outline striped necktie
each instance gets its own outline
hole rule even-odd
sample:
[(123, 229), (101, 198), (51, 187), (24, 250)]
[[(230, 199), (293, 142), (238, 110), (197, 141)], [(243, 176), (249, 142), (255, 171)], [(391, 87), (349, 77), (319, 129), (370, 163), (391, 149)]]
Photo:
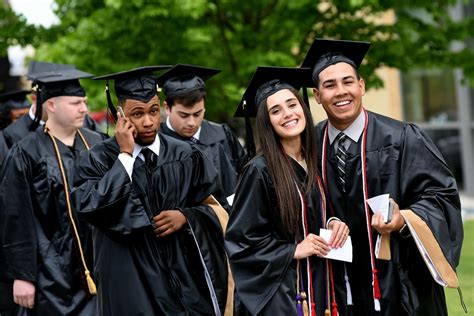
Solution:
[(336, 155), (337, 163), (337, 165), (338, 177), (342, 187), (343, 192), (347, 191), (346, 190), (346, 185), (345, 187), (346, 179), (346, 166), (347, 152), (345, 146), (346, 137), (348, 137), (342, 132), (341, 132), (337, 135), (336, 140), (338, 144)]

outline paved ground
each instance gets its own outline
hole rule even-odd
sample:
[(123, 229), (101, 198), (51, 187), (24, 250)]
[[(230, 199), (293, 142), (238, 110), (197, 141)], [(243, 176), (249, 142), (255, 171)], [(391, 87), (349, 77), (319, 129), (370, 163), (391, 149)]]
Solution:
[(462, 215), (464, 220), (474, 220), (474, 197), (470, 197), (461, 195), (461, 199)]

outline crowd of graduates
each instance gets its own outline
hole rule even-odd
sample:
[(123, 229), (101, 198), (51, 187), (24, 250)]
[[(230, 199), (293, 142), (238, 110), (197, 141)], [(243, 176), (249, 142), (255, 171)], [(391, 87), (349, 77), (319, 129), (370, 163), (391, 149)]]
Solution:
[[(245, 150), (229, 125), (205, 120), (206, 80), (217, 75), (221, 70), (188, 64), (146, 66), (96, 77), (71, 65), (30, 61), (27, 77), (32, 83), (31, 90), (7, 91), (0, 95), (2, 124), (0, 134), (0, 315), (388, 315), (447, 315), (444, 287), (460, 288), (456, 272), (464, 239), (457, 183), (433, 141), (417, 126), (367, 111), (362, 101), (366, 86), (358, 71), (371, 43), (315, 39), (300, 68), (259, 66), (254, 72), (234, 116), (245, 118), (246, 132)], [(107, 136), (88, 114), (86, 93), (79, 80), (100, 80), (105, 84), (108, 110), (116, 122), (114, 136)], [(387, 193), (394, 210), (389, 221), (377, 210), (370, 210), (366, 200)], [(327, 259), (328, 253), (343, 246), (350, 236), (352, 243), (352, 262)], [(312, 89), (314, 100), (325, 109), (328, 120), (313, 122), (306, 89)], [(320, 229), (331, 230), (330, 239), (322, 238)]]

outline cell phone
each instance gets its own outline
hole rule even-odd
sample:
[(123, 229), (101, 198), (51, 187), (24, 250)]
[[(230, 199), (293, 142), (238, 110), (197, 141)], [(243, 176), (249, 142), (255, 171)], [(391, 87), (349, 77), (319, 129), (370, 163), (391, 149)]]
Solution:
[(391, 200), (389, 200), (389, 206), (387, 216), (387, 221), (384, 223), (390, 223), (391, 219), (392, 221), (393, 211), (393, 204)]
[(121, 117), (125, 117), (125, 114), (123, 108), (121, 106), (117, 106), (117, 110), (120, 114)]

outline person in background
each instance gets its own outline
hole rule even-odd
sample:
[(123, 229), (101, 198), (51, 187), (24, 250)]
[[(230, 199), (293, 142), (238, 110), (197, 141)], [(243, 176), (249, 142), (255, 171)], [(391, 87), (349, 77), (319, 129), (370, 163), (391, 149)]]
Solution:
[(79, 154), (102, 140), (100, 134), (82, 128), (87, 109), (85, 92), (78, 80), (93, 75), (74, 69), (57, 71), (52, 75), (37, 78), (37, 109), (44, 109), (48, 116), (48, 122), (13, 145), (3, 163), (0, 184), (0, 280), (10, 283), (13, 298), (17, 311), (13, 314), (24, 315), (94, 315), (96, 310), (95, 287), (89, 268), (92, 263), (91, 229), (87, 223), (76, 217), (69, 198), (76, 159)]
[[(317, 149), (312, 118), (308, 107), (297, 92), (300, 87), (308, 85), (309, 69), (274, 67), (258, 67), (248, 86), (235, 116), (256, 116), (256, 130), (260, 151), (244, 168), (237, 187), (235, 198), (225, 237), (228, 254), (235, 280), (236, 294), (251, 315), (303, 315), (305, 311), (312, 315), (337, 315), (337, 300), (343, 297), (334, 286), (334, 277), (331, 270), (332, 263), (323, 258), (333, 248), (338, 248), (344, 244), (349, 234), (348, 226), (334, 217), (326, 218), (325, 195), (318, 170)], [(320, 231), (323, 227), (332, 230), (331, 238), (327, 241), (320, 236)]]
[(199, 149), (210, 159), (217, 170), (221, 190), (231, 204), (237, 181), (238, 170), (245, 155), (245, 151), (235, 135), (227, 125), (213, 122), (205, 119), (206, 91), (205, 81), (217, 74), (221, 70), (191, 65), (178, 64), (158, 78), (159, 85), (163, 87), (165, 98), (163, 103), (167, 116), (166, 121), (161, 124), (161, 133), (189, 142), (194, 142)]
[(31, 92), (28, 90), (16, 90), (14, 91), (10, 91), (0, 94), (1, 121), (2, 121), (0, 129), (3, 129), (12, 123), (16, 121), (22, 116), (28, 113), (29, 108), (30, 104), (25, 96)]
[[(31, 61), (27, 73), (27, 79), (32, 81), (31, 98), (32, 102), (28, 114), (21, 117), (15, 122), (4, 129), (4, 139), (9, 149), (17, 142), (39, 127), (39, 126), (43, 126), (47, 119), (47, 112), (43, 110), (41, 114), (37, 109), (36, 101), (37, 97), (37, 78), (39, 77), (54, 76), (61, 71), (75, 69), (75, 66), (66, 64), (46, 63), (48, 62)], [(108, 136), (102, 132), (99, 125), (87, 114), (84, 119), (84, 127), (101, 134), (103, 139), (109, 138)], [(38, 120), (39, 116), (43, 119)]]
[[(365, 84), (357, 70), (370, 46), (369, 42), (362, 42), (316, 39), (307, 54), (302, 66), (312, 69), (313, 90), (316, 101), (324, 108), (328, 118), (318, 124), (322, 171), (327, 193), (328, 203), (340, 219), (347, 223), (350, 229), (353, 247), (353, 262), (345, 265), (346, 286), (348, 315), (447, 315), (444, 287), (459, 287), (455, 270), (459, 263), (463, 234), (459, 196), (456, 182), (438, 149), (426, 134), (415, 125), (398, 121), (366, 110), (362, 99), (365, 92)], [(376, 210), (372, 215), (366, 200), (382, 194), (390, 194), (394, 214), (389, 222)], [(379, 233), (385, 236), (387, 242), (380, 241), (379, 260), (375, 249)], [(426, 265), (425, 258), (430, 258), (431, 262)], [(426, 249), (425, 254), (417, 249)]]

